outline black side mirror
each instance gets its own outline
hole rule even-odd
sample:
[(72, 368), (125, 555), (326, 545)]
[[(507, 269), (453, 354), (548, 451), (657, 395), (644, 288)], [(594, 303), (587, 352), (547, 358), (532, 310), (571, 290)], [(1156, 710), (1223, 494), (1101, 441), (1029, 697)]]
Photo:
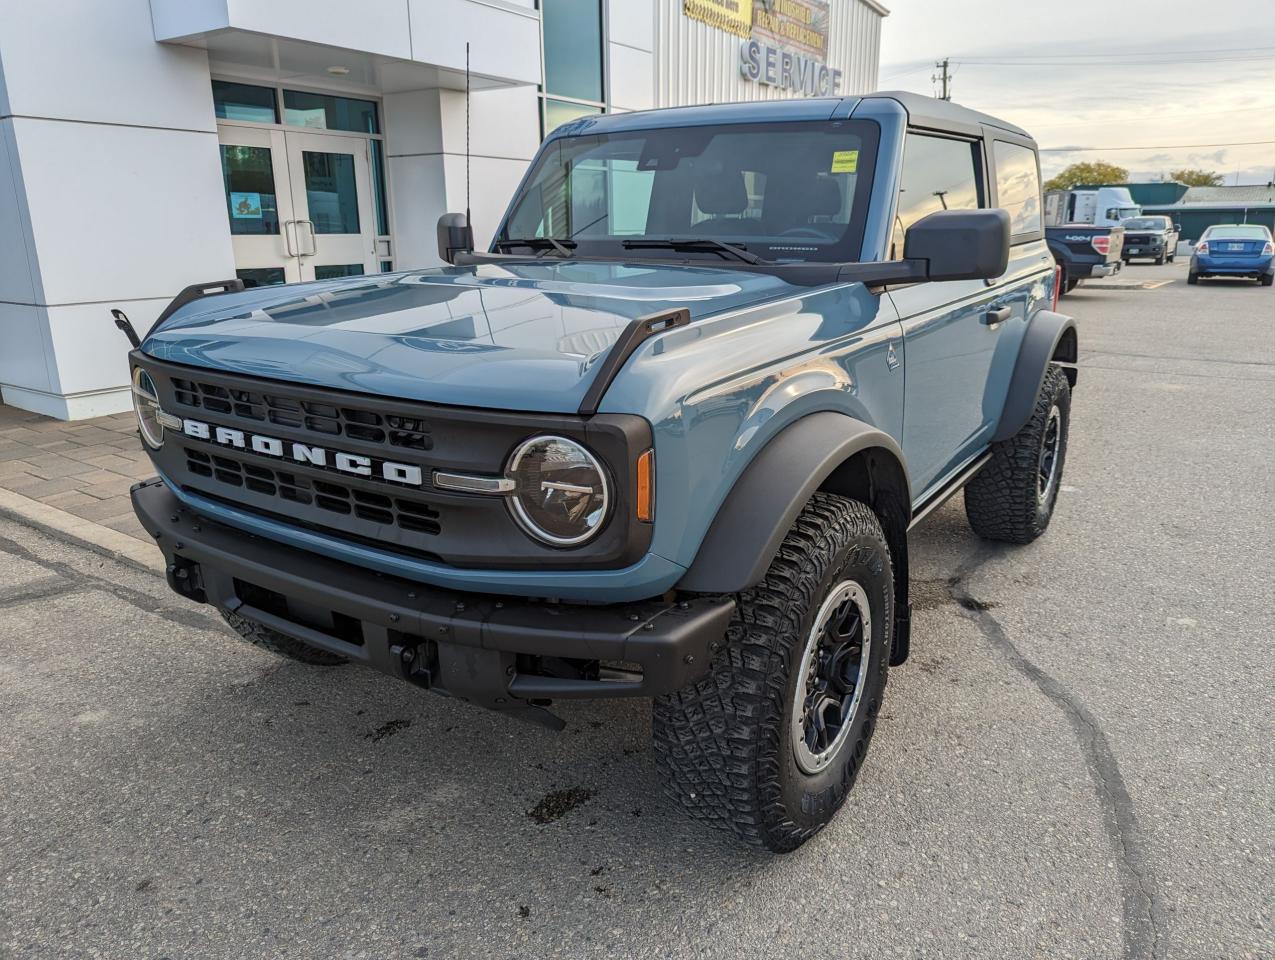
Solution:
[(454, 263), (458, 252), (472, 253), (474, 249), (473, 232), (466, 215), (459, 213), (446, 213), (439, 218), (437, 226), (437, 234), (438, 252), (441, 259), (448, 263)]
[(1180, 223), (1173, 223), (1173, 230), (1180, 233), (1182, 229)]
[(933, 281), (976, 279), (991, 279), (1004, 275), (1008, 264), (1010, 239), (1010, 217), (1004, 209), (984, 209), (980, 210), (949, 210), (932, 213), (913, 224), (906, 232), (904, 246), (904, 259), (926, 261), (926, 278)]

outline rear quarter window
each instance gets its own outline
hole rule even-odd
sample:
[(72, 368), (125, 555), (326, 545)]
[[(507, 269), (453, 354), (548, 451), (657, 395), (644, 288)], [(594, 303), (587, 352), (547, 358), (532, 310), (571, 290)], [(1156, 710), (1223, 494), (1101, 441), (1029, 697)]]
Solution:
[(1009, 212), (1011, 223), (1011, 237), (1016, 241), (1034, 239), (1039, 236), (1042, 225), (1042, 208), (1040, 180), (1036, 152), (1029, 147), (1003, 141), (994, 141), (993, 152), (996, 173), (997, 205)]

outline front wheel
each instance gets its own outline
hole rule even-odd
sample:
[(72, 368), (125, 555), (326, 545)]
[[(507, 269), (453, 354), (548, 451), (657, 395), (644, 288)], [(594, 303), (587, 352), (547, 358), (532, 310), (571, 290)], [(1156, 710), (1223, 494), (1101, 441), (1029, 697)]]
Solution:
[(894, 616), (894, 583), (890, 554), (878, 519), (864, 503), (819, 492), (799, 515), (761, 583), (742, 594), (724, 645), (704, 678), (654, 702), (653, 733), (657, 762), (671, 795), (694, 817), (730, 831), (746, 843), (776, 852), (792, 851), (824, 827), (842, 806), (864, 761), (874, 731), (886, 683)]
[(1022, 544), (1029, 543), (1041, 535), (1049, 524), (1060, 488), (1067, 448), (1071, 396), (1069, 382), (1061, 367), (1051, 364), (1045, 376), (1030, 418), (1014, 436), (993, 445), (989, 461), (965, 488), (964, 494), (967, 517), (974, 531), (985, 539)]

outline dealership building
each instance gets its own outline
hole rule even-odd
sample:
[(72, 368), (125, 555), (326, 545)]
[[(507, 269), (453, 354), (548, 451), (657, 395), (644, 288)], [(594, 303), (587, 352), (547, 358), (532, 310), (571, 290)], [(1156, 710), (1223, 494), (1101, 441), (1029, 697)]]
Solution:
[(5, 404), (68, 420), (128, 410), (126, 342), (110, 321), (111, 308), (123, 309), (143, 333), (177, 291), (190, 284), (239, 277), (248, 285), (330, 279), (437, 265), (435, 222), (442, 213), (471, 207), (476, 239), (484, 247), (543, 136), (559, 124), (582, 115), (701, 103), (858, 93), (876, 89), (881, 21), (888, 11), (871, 0), (257, 0), (7, 0), (0, 21), (0, 398)]

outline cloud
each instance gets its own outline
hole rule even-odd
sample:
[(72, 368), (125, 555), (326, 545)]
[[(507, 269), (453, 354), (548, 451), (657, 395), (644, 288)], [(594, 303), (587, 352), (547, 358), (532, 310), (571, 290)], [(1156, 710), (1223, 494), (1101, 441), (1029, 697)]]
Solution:
[(1187, 158), (1191, 163), (1220, 165), (1224, 164), (1229, 151), (1224, 148), (1208, 153), (1188, 153)]

